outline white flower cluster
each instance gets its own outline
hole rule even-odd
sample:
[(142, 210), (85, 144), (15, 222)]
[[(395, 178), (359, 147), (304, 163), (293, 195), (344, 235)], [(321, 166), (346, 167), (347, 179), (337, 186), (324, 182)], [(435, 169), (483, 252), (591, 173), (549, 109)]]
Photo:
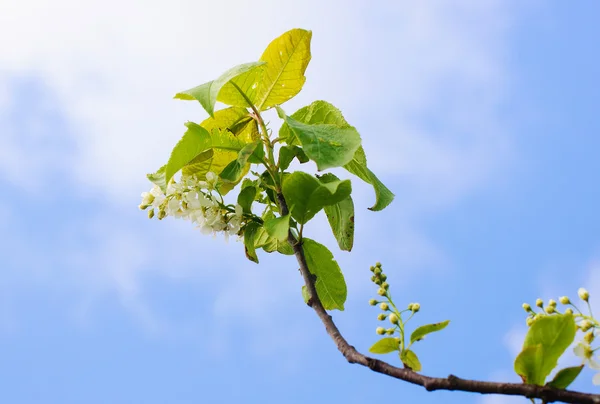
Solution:
[(216, 235), (217, 232), (223, 232), (226, 238), (239, 232), (243, 218), (241, 205), (236, 205), (233, 213), (225, 207), (212, 193), (215, 189), (218, 177), (213, 173), (209, 171), (206, 175), (206, 181), (200, 181), (194, 176), (182, 176), (179, 182), (172, 181), (168, 184), (166, 196), (156, 184), (150, 191), (141, 193), (142, 201), (139, 208), (143, 210), (149, 208), (148, 217), (152, 219), (157, 209), (159, 221), (167, 216), (188, 220), (197, 225), (203, 233)]

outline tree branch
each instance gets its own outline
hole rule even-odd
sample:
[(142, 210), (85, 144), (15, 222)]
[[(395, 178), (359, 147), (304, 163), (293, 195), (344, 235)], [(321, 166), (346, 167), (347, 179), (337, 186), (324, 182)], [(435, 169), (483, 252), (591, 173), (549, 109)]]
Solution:
[[(325, 327), (326, 331), (333, 340), (339, 350), (349, 363), (362, 365), (376, 372), (414, 384), (422, 386), (428, 391), (443, 390), (472, 392), (484, 394), (494, 394), (520, 396), (541, 399), (546, 403), (557, 402), (591, 404), (600, 404), (600, 395), (526, 384), (491, 382), (463, 379), (453, 375), (443, 378), (426, 376), (405, 368), (399, 368), (377, 359), (371, 358), (357, 351), (342, 335), (331, 317), (324, 308), (317, 294), (313, 277), (309, 270), (302, 246), (301, 246), (290, 231), (288, 235), (288, 241), (292, 247), (300, 267), (300, 272), (303, 278), (310, 297), (308, 304), (316, 313)], [(284, 196), (279, 192), (277, 195), (282, 215), (287, 215), (289, 211)]]

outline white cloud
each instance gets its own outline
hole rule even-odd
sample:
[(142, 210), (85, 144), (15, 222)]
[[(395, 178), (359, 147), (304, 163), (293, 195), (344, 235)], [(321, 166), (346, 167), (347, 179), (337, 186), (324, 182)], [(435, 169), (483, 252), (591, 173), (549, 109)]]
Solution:
[[(18, 185), (23, 174), (41, 178), (49, 165), (65, 166), (81, 193), (120, 206), (135, 206), (140, 191), (147, 187), (143, 174), (161, 165), (183, 131), (184, 120), (201, 120), (204, 114), (196, 103), (171, 100), (175, 92), (211, 79), (233, 65), (258, 58), (268, 41), (295, 25), (313, 29), (313, 55), (304, 92), (285, 109), (292, 110), (315, 99), (327, 99), (345, 111), (345, 116), (361, 130), (372, 167), (386, 180), (402, 184), (401, 195), (386, 214), (394, 218), (394, 224), (406, 229), (387, 241), (392, 245), (402, 245), (405, 251), (393, 250), (395, 259), (412, 266), (444, 262), (446, 258), (418, 227), (419, 215), (452, 203), (482, 185), (509, 154), (510, 142), (497, 112), (507, 87), (506, 53), (512, 5), (502, 1), (474, 2), (383, 2), (375, 8), (369, 2), (305, 1), (301, 6), (275, 1), (241, 2), (192, 2), (86, 1), (9, 0), (0, 6), (0, 37), (15, 39), (0, 43), (1, 89), (16, 76), (34, 76), (56, 96), (56, 106), (67, 120), (69, 135), (57, 134), (75, 143), (74, 150), (26, 150), (19, 141), (19, 125), (7, 127), (13, 134), (2, 138), (0, 150), (4, 150), (0, 173)], [(91, 257), (104, 272), (75, 274), (76, 281), (117, 291), (124, 304), (145, 317), (140, 279), (159, 252), (143, 240), (140, 231), (101, 217), (90, 231), (97, 236), (91, 250), (73, 252), (72, 259), (88, 263)], [(218, 307), (226, 307), (232, 293), (240, 293), (251, 303), (242, 310), (252, 317), (265, 313), (278, 295), (270, 295), (261, 277), (239, 273), (217, 299)], [(186, 278), (194, 273), (172, 265), (156, 269), (162, 276)], [(227, 249), (202, 239), (195, 246), (200, 255)], [(193, 230), (169, 227), (164, 239), (185, 239)], [(371, 203), (374, 196), (370, 193), (357, 195), (357, 204)], [(378, 219), (369, 226), (364, 218), (363, 229), (372, 231), (387, 219)], [(24, 165), (27, 157), (31, 160), (41, 163)], [(178, 231), (185, 231), (187, 236), (173, 236)], [(8, 98), (3, 90), (0, 101)]]

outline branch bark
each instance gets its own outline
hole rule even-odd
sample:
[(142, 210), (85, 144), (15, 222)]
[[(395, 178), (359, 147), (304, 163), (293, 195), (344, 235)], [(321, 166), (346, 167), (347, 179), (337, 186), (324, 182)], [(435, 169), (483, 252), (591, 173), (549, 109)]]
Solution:
[[(398, 368), (383, 361), (366, 356), (355, 349), (342, 335), (331, 317), (324, 308), (316, 292), (314, 276), (310, 273), (302, 247), (291, 232), (288, 235), (288, 241), (292, 247), (300, 267), (300, 272), (302, 276), (310, 297), (308, 304), (315, 312), (322, 322), (328, 334), (333, 340), (338, 349), (349, 363), (362, 365), (376, 372), (414, 384), (422, 386), (429, 391), (442, 390), (471, 392), (485, 394), (494, 394), (520, 396), (540, 399), (545, 403), (557, 402), (591, 404), (600, 404), (600, 395), (527, 384), (491, 382), (463, 379), (453, 375), (443, 378), (426, 376), (405, 368)], [(289, 211), (284, 196), (279, 192), (277, 196), (282, 215), (287, 215)]]

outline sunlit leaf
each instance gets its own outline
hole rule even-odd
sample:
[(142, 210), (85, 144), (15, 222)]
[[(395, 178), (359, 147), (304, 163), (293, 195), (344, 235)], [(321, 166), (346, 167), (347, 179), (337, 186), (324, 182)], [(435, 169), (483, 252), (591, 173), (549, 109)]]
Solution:
[(385, 354), (399, 350), (399, 342), (396, 338), (388, 337), (377, 341), (374, 345), (369, 348), (369, 352), (377, 354)]
[(318, 296), (326, 310), (334, 310), (332, 309), (344, 310), (344, 305), (347, 295), (346, 284), (340, 268), (338, 264), (334, 259), (333, 254), (323, 245), (311, 239), (304, 238), (302, 246), (308, 267), (312, 275), (316, 276), (315, 286)]

